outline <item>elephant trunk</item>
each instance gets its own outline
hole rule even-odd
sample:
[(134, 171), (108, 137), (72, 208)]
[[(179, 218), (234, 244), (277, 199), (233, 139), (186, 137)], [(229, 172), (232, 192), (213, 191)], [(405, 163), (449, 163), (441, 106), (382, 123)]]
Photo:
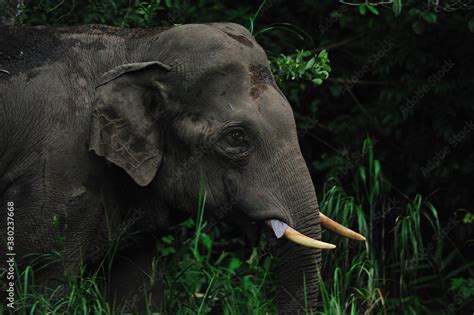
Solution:
[[(264, 223), (272, 229), (275, 234), (272, 250), (276, 260), (273, 266), (273, 273), (277, 281), (276, 300), (280, 314), (302, 314), (316, 310), (319, 293), (319, 270), (321, 263), (321, 249), (334, 249), (335, 245), (321, 242), (321, 228), (325, 227), (341, 235), (362, 241), (366, 239), (363, 236), (341, 225), (320, 213), (313, 183), (308, 169), (296, 141), (284, 150), (275, 152), (271, 157), (275, 162), (268, 166), (272, 169), (254, 170), (259, 178), (264, 178), (266, 183), (270, 183), (267, 194), (246, 194), (245, 203), (241, 204), (242, 209), (246, 209), (248, 213), (254, 215), (254, 220), (258, 220), (258, 214)], [(259, 209), (272, 209), (274, 212), (258, 212)], [(249, 189), (251, 193), (259, 189)], [(261, 160), (268, 160), (264, 156)]]
[[(274, 268), (278, 284), (276, 298), (279, 314), (305, 314), (315, 312), (317, 303), (319, 290), (319, 274), (321, 262), (321, 249), (335, 249), (335, 245), (320, 241), (321, 235), (321, 226), (345, 237), (360, 241), (366, 241), (364, 236), (343, 226), (320, 213), (315, 193), (308, 174), (306, 178), (308, 182), (304, 185), (307, 189), (300, 190), (304, 193), (295, 194), (292, 204), (291, 211), (294, 229), (283, 224), (283, 227), (279, 227), (278, 219), (266, 224), (271, 226), (277, 237), (285, 236), (285, 238), (280, 238), (274, 248), (274, 255), (278, 258)], [(286, 229), (282, 233), (280, 229)]]
[[(315, 310), (319, 293), (319, 278), (318, 273), (321, 263), (321, 249), (308, 247), (291, 241), (286, 234), (285, 237), (278, 238), (272, 250), (276, 260), (273, 266), (276, 283), (276, 301), (279, 314), (304, 314), (304, 311)], [(293, 222), (286, 222), (296, 231), (314, 240), (321, 240), (321, 229), (318, 204), (313, 184), (309, 172), (301, 155), (297, 149), (298, 155), (284, 160), (293, 162), (285, 167), (291, 175), (280, 177), (286, 180), (279, 188), (287, 187), (280, 196), (283, 197), (282, 202), (285, 206)]]
[[(304, 311), (315, 310), (319, 292), (319, 278), (318, 273), (321, 262), (321, 250), (302, 246), (294, 243), (286, 239), (280, 238), (273, 252), (277, 258), (275, 269), (277, 284), (276, 300), (280, 314), (298, 314), (298, 312), (304, 313)], [(294, 213), (294, 221), (295, 229), (308, 237), (319, 240), (321, 236), (321, 231), (316, 197), (314, 195), (311, 199), (312, 206), (300, 210)]]

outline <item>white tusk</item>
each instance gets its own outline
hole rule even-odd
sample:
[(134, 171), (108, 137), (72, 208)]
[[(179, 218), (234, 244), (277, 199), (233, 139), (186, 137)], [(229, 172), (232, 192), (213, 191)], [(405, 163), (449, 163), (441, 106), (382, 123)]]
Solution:
[[(323, 242), (321, 241), (315, 240), (303, 234), (288, 226), (284, 223), (280, 221), (276, 220), (269, 220), (265, 221), (267, 225), (273, 229), (275, 233), (278, 238), (282, 236), (293, 242), (307, 247), (321, 249), (333, 249), (337, 247), (332, 244)], [(276, 229), (277, 225), (284, 228), (283, 234), (281, 234), (281, 231)]]
[(297, 231), (290, 227), (288, 227), (285, 231), (284, 236), (289, 240), (295, 243), (308, 247), (322, 249), (332, 249), (336, 248), (336, 246), (332, 244), (323, 242), (321, 241), (315, 240)]
[(351, 238), (355, 240), (361, 241), (365, 241), (366, 239), (364, 236), (356, 232), (349, 229), (338, 223), (321, 213), (319, 213), (321, 225), (325, 228), (331, 230), (336, 233), (345, 237)]

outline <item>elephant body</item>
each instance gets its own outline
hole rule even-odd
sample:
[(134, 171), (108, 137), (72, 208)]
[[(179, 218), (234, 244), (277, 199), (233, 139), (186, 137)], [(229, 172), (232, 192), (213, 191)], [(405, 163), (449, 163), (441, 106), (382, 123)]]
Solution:
[[(15, 204), (15, 249), (18, 264), (32, 262), (22, 258), (33, 252), (47, 254), (53, 249), (62, 251), (62, 259), (49, 266), (47, 271), (38, 273), (39, 279), (61, 279), (64, 272), (77, 274), (82, 263), (99, 261), (109, 248), (106, 244), (108, 235), (124, 234), (123, 228), (127, 229), (126, 233), (131, 234), (133, 226), (139, 225), (139, 230), (144, 231), (152, 225), (150, 219), (142, 209), (148, 208), (139, 197), (143, 192), (139, 191), (129, 178), (89, 150), (90, 118), (95, 89), (102, 74), (117, 66), (130, 62), (134, 56), (132, 38), (138, 34), (100, 25), (63, 29), (2, 27), (1, 42), (6, 43), (7, 51), (2, 54), (1, 69), (9, 69), (10, 75), (2, 73), (0, 101), (2, 105), (0, 135), (1, 140), (0, 189), (2, 204), (12, 200)], [(145, 245), (142, 250), (137, 250), (130, 256), (146, 267), (150, 264), (151, 257), (144, 258), (149, 249)], [(122, 282), (133, 283), (137, 277), (129, 275), (131, 271), (136, 273), (138, 268), (130, 268), (125, 272), (119, 262), (115, 279), (128, 275)], [(170, 224), (164, 206), (153, 230), (164, 231)], [(155, 35), (160, 30), (154, 30), (147, 33), (143, 32), (143, 37)], [(64, 237), (64, 245), (58, 244), (59, 237)], [(142, 283), (135, 283), (135, 290), (141, 287)], [(6, 235), (2, 225), (1, 235)]]
[[(104, 256), (109, 236), (120, 234), (124, 260), (118, 258), (112, 270), (112, 289), (111, 296), (118, 301), (131, 301), (143, 291), (153, 291), (158, 296), (161, 288), (143, 288), (143, 283), (150, 280), (141, 270), (149, 269), (153, 255), (153, 236), (192, 214), (196, 206), (200, 178), (204, 177), (210, 215), (223, 219), (242, 214), (244, 227), (253, 221), (262, 222), (276, 218), (315, 240), (320, 239), (319, 209), (310, 176), (299, 149), (291, 107), (275, 83), (264, 52), (247, 31), (239, 25), (220, 23), (204, 25), (186, 25), (167, 29), (127, 30), (103, 26), (85, 26), (66, 28), (31, 27), (25, 28), (0, 26), (0, 39), (0, 74), (0, 182), (1, 216), (6, 217), (6, 202), (15, 202), (15, 251), (19, 267), (32, 263), (31, 253), (47, 253), (55, 249), (63, 254), (37, 273), (37, 282), (53, 284), (65, 274), (77, 274), (83, 263), (95, 264)], [(277, 289), (276, 301), (281, 313), (295, 313), (306, 308), (315, 309), (318, 291), (317, 269), (320, 265), (321, 251), (296, 245), (284, 239), (275, 239), (274, 254), (279, 260), (275, 267), (281, 290)], [(233, 199), (231, 211), (218, 211)], [(139, 230), (141, 237), (126, 239)], [(0, 234), (5, 235), (5, 225), (1, 224)]]

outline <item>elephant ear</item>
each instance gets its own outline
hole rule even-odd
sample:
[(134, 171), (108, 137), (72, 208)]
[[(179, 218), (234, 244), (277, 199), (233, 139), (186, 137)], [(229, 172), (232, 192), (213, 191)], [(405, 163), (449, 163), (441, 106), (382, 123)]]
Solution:
[(170, 67), (159, 62), (149, 62), (124, 64), (104, 74), (101, 82), (96, 88), (96, 94), (92, 109), (89, 149), (125, 170), (139, 186), (146, 186), (152, 181), (160, 165), (163, 154), (159, 124), (153, 114), (153, 105), (159, 106), (163, 104), (154, 104), (156, 97), (161, 91), (156, 79), (162, 72), (169, 71)]

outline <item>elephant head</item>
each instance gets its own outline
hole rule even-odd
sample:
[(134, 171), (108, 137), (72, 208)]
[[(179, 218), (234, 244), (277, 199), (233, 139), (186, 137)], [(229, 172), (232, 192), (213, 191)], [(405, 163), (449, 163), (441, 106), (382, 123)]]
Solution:
[(321, 249), (328, 249), (336, 246), (320, 241), (322, 224), (344, 235), (358, 239), (364, 237), (335, 223), (320, 213), (312, 181), (299, 147), (296, 127), (291, 106), (276, 84), (264, 52), (247, 30), (236, 24), (220, 24), (186, 25), (172, 28), (136, 45), (140, 62), (122, 65), (106, 73), (96, 90), (96, 99), (93, 107), (90, 149), (126, 171), (138, 185), (150, 187), (161, 208), (171, 211), (196, 208), (199, 184), (203, 178), (207, 194), (206, 211), (220, 218), (229, 217), (243, 218), (249, 223), (256, 222), (266, 229), (273, 229), (275, 236), (274, 254), (278, 259), (275, 269), (279, 285), (277, 296), (280, 312), (302, 310), (306, 302), (308, 307), (314, 309), (318, 292), (317, 270), (320, 264)]

